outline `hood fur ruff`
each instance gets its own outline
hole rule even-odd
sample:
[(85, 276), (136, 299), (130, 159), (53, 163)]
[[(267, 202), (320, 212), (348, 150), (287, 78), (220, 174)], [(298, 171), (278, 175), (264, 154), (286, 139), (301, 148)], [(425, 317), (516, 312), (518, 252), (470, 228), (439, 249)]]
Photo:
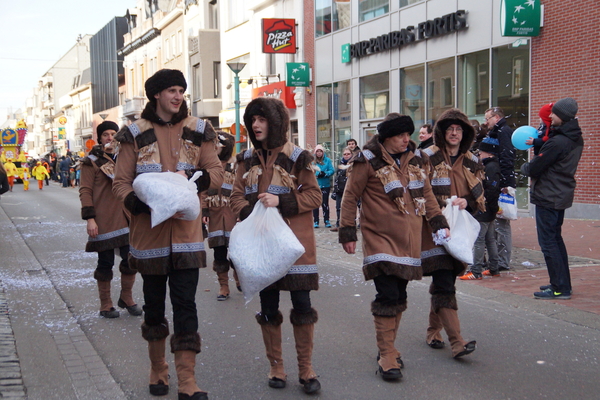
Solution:
[(445, 150), (446, 145), (445, 136), (445, 132), (448, 127), (453, 124), (457, 124), (461, 126), (463, 130), (463, 137), (460, 144), (459, 153), (462, 154), (466, 153), (471, 147), (475, 136), (475, 130), (468, 120), (467, 116), (458, 109), (453, 108), (446, 111), (440, 116), (435, 125), (433, 132), (434, 144), (442, 150)]
[(287, 134), (290, 120), (288, 111), (283, 102), (278, 99), (267, 97), (258, 97), (250, 102), (246, 107), (243, 119), (247, 131), (254, 148), (258, 149), (262, 148), (262, 143), (257, 140), (252, 128), (252, 117), (255, 115), (260, 115), (264, 117), (268, 120), (268, 126), (267, 149), (274, 149), (282, 146), (288, 141)]

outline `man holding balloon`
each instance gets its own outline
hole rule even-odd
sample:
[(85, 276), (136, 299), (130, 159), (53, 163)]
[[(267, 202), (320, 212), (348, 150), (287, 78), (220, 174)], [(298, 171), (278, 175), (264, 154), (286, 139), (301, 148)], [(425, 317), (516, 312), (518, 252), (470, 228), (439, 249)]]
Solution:
[(540, 291), (533, 294), (536, 299), (570, 299), (572, 290), (570, 276), (567, 251), (561, 233), (565, 209), (572, 206), (576, 184), (575, 176), (584, 145), (582, 134), (578, 121), (575, 117), (578, 110), (577, 102), (572, 98), (564, 98), (554, 104), (550, 116), (552, 123), (550, 129), (549, 138), (542, 146), (538, 154), (529, 162), (522, 165), (521, 172), (525, 175), (531, 177), (530, 200), (536, 207), (536, 221), (539, 244), (544, 255), (551, 284), (540, 287)]

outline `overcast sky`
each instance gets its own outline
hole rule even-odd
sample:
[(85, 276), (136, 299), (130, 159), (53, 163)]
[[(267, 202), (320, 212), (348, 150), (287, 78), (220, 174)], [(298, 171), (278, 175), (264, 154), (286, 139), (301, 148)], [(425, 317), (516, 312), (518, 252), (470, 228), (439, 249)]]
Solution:
[(5, 121), (10, 107), (13, 112), (24, 106), (27, 97), (31, 96), (40, 77), (47, 71), (75, 44), (79, 34), (95, 34), (116, 16), (124, 16), (127, 9), (136, 6), (136, 0), (104, 0), (100, 1), (86, 0), (0, 0), (0, 13), (3, 22), (0, 34), (0, 125)]

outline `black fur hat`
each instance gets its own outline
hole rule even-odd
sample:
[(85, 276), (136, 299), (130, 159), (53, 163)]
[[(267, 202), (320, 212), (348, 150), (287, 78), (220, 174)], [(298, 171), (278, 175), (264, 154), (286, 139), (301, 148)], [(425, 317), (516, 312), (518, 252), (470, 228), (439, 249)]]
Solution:
[(379, 140), (381, 144), (388, 138), (405, 133), (409, 133), (410, 136), (414, 131), (414, 124), (412, 119), (410, 116), (402, 115), (398, 113), (390, 113), (385, 117), (384, 121), (377, 125), (377, 129), (379, 134)]
[(259, 115), (267, 119), (268, 123), (267, 149), (273, 149), (282, 146), (287, 142), (287, 132), (289, 128), (290, 119), (288, 110), (282, 101), (278, 99), (269, 97), (258, 97), (251, 101), (246, 107), (243, 119), (247, 131), (254, 147), (258, 149), (262, 147), (262, 143), (257, 140), (252, 128), (252, 116)]
[(119, 127), (115, 122), (111, 121), (103, 121), (102, 123), (98, 125), (96, 129), (97, 133), (97, 143), (100, 143), (102, 134), (104, 132), (107, 130), (111, 130), (115, 131), (115, 135), (119, 130)]
[(184, 76), (181, 71), (173, 69), (161, 69), (145, 81), (145, 90), (147, 98), (152, 102), (156, 100), (154, 96), (163, 90), (175, 86), (180, 86), (187, 90), (187, 84)]

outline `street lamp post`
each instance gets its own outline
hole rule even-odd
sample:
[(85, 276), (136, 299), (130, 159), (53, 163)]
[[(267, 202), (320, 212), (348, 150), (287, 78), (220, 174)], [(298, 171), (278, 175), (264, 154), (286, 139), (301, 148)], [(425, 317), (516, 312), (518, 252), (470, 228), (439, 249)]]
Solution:
[(232, 71), (235, 75), (234, 79), (235, 97), (235, 106), (236, 128), (235, 136), (236, 138), (236, 153), (240, 153), (240, 110), (239, 87), (240, 82), (238, 73), (245, 67), (246, 63), (238, 62), (231, 62), (226, 64)]

